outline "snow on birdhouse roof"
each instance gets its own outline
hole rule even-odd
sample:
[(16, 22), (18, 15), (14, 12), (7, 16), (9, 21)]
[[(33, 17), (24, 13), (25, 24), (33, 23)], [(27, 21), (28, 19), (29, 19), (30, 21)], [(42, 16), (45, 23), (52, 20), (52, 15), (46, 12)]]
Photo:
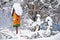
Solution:
[(14, 3), (13, 8), (15, 11), (17, 15), (22, 15), (23, 12), (22, 9), (21, 5), (18, 3)]

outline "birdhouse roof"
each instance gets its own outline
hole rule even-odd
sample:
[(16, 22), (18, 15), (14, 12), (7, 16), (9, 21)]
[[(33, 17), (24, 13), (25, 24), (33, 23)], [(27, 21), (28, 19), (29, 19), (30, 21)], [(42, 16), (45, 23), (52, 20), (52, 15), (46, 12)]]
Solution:
[[(22, 15), (22, 11), (23, 13), (21, 5), (18, 3), (14, 3), (13, 8), (15, 11), (17, 15)], [(13, 12), (13, 11), (12, 10), (12, 12)]]

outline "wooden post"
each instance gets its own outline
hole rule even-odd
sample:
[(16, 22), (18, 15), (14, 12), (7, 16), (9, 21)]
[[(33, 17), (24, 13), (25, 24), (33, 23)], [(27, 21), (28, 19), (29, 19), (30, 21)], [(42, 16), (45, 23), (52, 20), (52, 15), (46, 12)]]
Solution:
[(18, 34), (18, 27), (16, 25), (16, 34)]

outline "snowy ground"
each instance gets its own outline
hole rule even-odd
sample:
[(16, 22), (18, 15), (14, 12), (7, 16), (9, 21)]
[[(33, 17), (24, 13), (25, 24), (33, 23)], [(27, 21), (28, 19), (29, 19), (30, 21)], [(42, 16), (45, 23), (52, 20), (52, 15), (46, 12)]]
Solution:
[[(60, 33), (57, 34), (57, 35), (45, 38), (41, 38), (33, 39), (27, 39), (22, 37), (18, 37), (20, 38), (20, 40), (60, 40), (60, 35), (59, 37)], [(8, 39), (11, 40), (17, 40), (19, 39)], [(9, 40), (7, 39), (0, 39), (1, 40)]]
[[(26, 29), (22, 30), (24, 29), (19, 29), (19, 32), (16, 36), (15, 31), (15, 30), (12, 31), (7, 28), (3, 29), (5, 28), (0, 28), (0, 40), (9, 40), (7, 39), (12, 40), (60, 40), (60, 35), (59, 37), (60, 33), (59, 31), (59, 33), (55, 34), (57, 35), (53, 35), (49, 37), (38, 38), (40, 37), (34, 38), (34, 37), (37, 33), (38, 32), (32, 32), (29, 30)], [(54, 24), (54, 25), (57, 29), (58, 30), (59, 30), (60, 31), (59, 29), (60, 27), (59, 25)], [(42, 32), (43, 32), (43, 31), (42, 30)], [(35, 35), (34, 35), (34, 34), (35, 34)]]

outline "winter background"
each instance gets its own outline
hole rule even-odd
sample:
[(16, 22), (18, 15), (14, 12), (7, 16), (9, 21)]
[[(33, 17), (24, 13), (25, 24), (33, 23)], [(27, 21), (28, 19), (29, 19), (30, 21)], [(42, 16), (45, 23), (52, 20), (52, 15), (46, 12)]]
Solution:
[[(9, 39), (14, 40), (60, 40), (60, 0), (0, 0), (0, 40), (7, 40)], [(19, 33), (17, 34), (15, 34), (15, 27), (13, 27), (12, 23), (12, 19), (11, 12), (13, 4), (17, 2), (20, 3), (22, 7), (23, 11), (23, 13), (21, 17), (21, 24), (19, 28)], [(52, 29), (48, 31), (50, 32), (46, 34), (43, 32), (46, 32), (46, 27), (47, 29), (46, 24), (47, 23), (42, 23), (41, 27), (42, 26), (41, 30), (42, 28), (43, 30), (33, 32), (35, 31), (33, 29), (35, 28), (32, 28), (36, 25), (32, 23), (35, 23), (37, 18), (36, 19), (36, 14), (40, 14), (41, 18), (41, 20), (45, 21), (45, 17), (46, 19), (47, 15), (51, 15), (52, 20), (53, 18), (53, 22)], [(33, 27), (32, 26), (33, 24)], [(36, 26), (37, 28), (37, 25)]]

